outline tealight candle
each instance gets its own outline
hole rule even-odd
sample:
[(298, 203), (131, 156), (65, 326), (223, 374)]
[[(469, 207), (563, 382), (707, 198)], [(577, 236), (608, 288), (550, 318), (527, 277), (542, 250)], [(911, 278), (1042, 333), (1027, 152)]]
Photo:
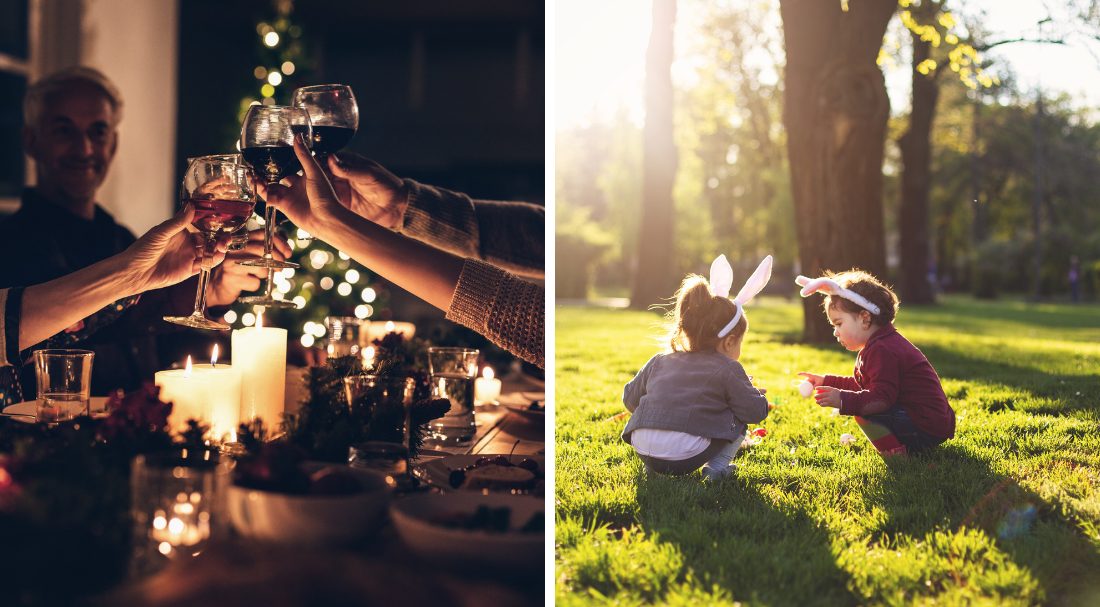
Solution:
[(500, 396), (501, 390), (501, 380), (494, 377), (494, 373), (491, 367), (485, 367), (483, 373), (484, 377), (476, 378), (475, 383), (475, 404), (492, 404)]
[(286, 373), (287, 331), (281, 328), (262, 327), (262, 314), (257, 317), (256, 326), (232, 331), (232, 366), (241, 374), (240, 422), (247, 422), (259, 417), (270, 432), (279, 426), (284, 408)]

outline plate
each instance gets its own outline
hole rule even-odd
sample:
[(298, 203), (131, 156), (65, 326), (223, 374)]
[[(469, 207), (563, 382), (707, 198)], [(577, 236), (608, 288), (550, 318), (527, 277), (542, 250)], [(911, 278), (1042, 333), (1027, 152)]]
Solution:
[[(545, 502), (540, 498), (494, 494), (484, 495), (466, 492), (445, 495), (435, 494), (420, 494), (393, 501), (390, 506), (390, 515), (398, 535), (411, 551), (426, 560), (461, 568), (493, 567), (517, 571), (543, 571), (545, 531), (520, 531), (533, 517), (542, 516), (545, 529)], [(442, 520), (469, 517), (482, 506), (496, 509), (509, 508), (509, 522), (507, 531), (472, 530), (443, 525)]]
[[(529, 391), (527, 392), (519, 392), (503, 395), (497, 402), (502, 406), (506, 408), (511, 412), (516, 414), (530, 421), (537, 421), (541, 422), (545, 420), (545, 392), (540, 392)], [(537, 410), (532, 410), (530, 407), (534, 401), (540, 401), (543, 406)]]
[[(12, 416), (9, 419), (26, 423), (36, 423), (36, 416), (37, 400), (33, 401), (26, 401), (10, 405), (3, 409), (3, 414)], [(105, 409), (108, 397), (91, 396), (90, 399), (90, 406), (94, 410), (93, 417), (103, 417), (107, 416)]]
[[(452, 471), (462, 469), (474, 463), (483, 458), (490, 458), (503, 455), (516, 464), (525, 459), (531, 459), (539, 465), (536, 474), (537, 483), (532, 491), (519, 490), (513, 492), (524, 493), (541, 493), (545, 476), (545, 461), (543, 456), (531, 455), (483, 454), (476, 455), (452, 455), (427, 462), (413, 468), (414, 474), (423, 481), (446, 492), (461, 492), (478, 493), (482, 491), (478, 489), (460, 489), (452, 486), (450, 479)], [(510, 490), (504, 489), (494, 492), (508, 494)]]

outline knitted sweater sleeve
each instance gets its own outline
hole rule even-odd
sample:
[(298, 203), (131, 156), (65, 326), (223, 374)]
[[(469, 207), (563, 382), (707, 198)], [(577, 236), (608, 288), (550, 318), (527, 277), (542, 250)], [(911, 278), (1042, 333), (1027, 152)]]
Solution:
[(545, 299), (543, 287), (520, 278), (484, 262), (466, 258), (446, 318), (476, 331), (497, 345), (525, 360), (544, 368)]
[(474, 200), (464, 194), (430, 186), (406, 179), (404, 183), (408, 196), (407, 205), (399, 231), (403, 234), (461, 257), (479, 259), (513, 273), (529, 276), (542, 277), (544, 272), (545, 208), (530, 203)]

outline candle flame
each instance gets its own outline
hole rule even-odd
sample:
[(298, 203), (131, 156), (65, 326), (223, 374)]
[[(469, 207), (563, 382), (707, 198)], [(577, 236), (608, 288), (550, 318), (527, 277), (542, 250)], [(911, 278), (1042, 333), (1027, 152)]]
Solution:
[(387, 321), (384, 326), (387, 333), (393, 332), (395, 328), (395, 323), (392, 321)]
[(263, 327), (263, 314), (264, 310), (263, 307), (258, 307), (257, 310), (255, 328), (259, 329)]
[(371, 366), (374, 360), (376, 351), (373, 346), (368, 346), (362, 351), (362, 355), (364, 362), (365, 366)]
[(483, 376), (487, 379), (493, 379), (495, 374), (494, 373), (493, 369), (490, 367), (486, 366), (483, 372)]
[(190, 377), (192, 373), (192, 359), (189, 354), (186, 361), (185, 371), (184, 376), (186, 377)]
[(215, 344), (213, 347), (211, 359), (211, 366), (215, 366), (219, 355), (219, 345)]

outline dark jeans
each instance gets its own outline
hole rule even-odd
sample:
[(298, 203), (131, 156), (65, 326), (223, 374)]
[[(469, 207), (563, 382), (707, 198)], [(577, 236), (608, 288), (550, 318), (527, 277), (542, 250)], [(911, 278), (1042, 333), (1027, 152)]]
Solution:
[(946, 439), (936, 437), (916, 427), (906, 412), (898, 406), (889, 411), (879, 414), (868, 416), (861, 416), (867, 420), (882, 425), (889, 429), (905, 447), (909, 454), (919, 453), (943, 443)]
[(648, 469), (664, 474), (675, 475), (685, 475), (693, 472), (707, 463), (724, 449), (732, 445), (730, 440), (712, 439), (710, 445), (701, 453), (693, 457), (682, 460), (666, 460), (638, 454), (640, 458)]

